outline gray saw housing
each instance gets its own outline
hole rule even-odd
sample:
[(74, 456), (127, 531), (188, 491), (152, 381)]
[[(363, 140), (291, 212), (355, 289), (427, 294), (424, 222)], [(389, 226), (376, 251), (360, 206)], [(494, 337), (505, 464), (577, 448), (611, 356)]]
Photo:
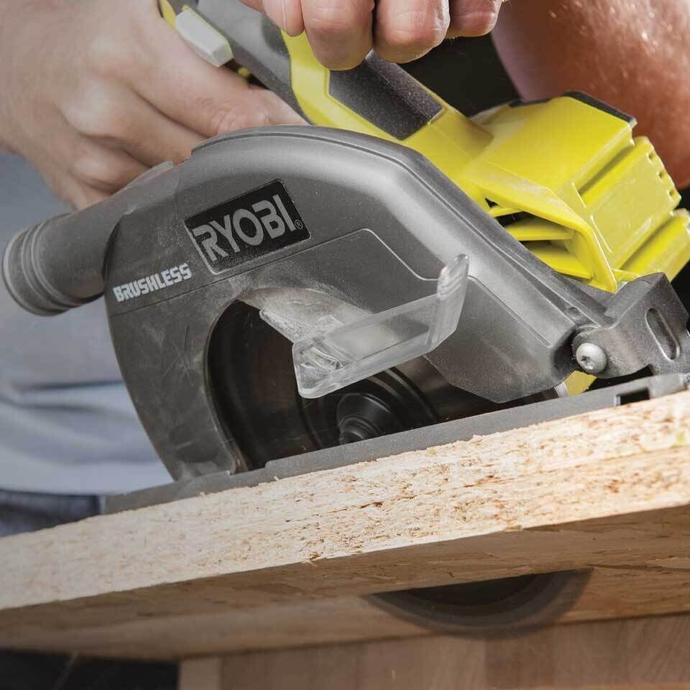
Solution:
[(310, 127), (285, 127), (241, 132), (205, 142), (181, 166), (162, 165), (106, 201), (84, 211), (48, 221), (17, 236), (6, 250), (2, 274), (16, 302), (36, 313), (55, 314), (105, 294), (113, 341), (124, 378), (143, 424), (167, 468), (176, 479), (241, 468), (241, 451), (233, 437), (233, 421), (220, 415), (208, 366), (208, 346), (219, 319), (238, 300), (260, 308), (271, 302), (275, 318), (280, 316), (280, 296), (288, 295), (304, 307), (301, 327), (323, 327), (309, 322), (310, 305), (318, 305), (313, 318), (321, 323), (328, 309), (353, 309), (362, 314), (377, 314), (434, 294), (440, 271), (460, 255), (469, 258), (466, 299), (455, 332), (425, 357), (451, 385), (496, 402), (509, 402), (553, 388), (579, 367), (573, 354), (581, 344), (595, 345), (605, 356), (599, 377), (617, 377), (648, 369), (654, 374), (690, 371), (690, 337), (686, 328), (688, 315), (667, 279), (659, 274), (634, 280), (612, 296), (558, 275), (517, 242), (425, 158), (402, 146), (358, 134)]

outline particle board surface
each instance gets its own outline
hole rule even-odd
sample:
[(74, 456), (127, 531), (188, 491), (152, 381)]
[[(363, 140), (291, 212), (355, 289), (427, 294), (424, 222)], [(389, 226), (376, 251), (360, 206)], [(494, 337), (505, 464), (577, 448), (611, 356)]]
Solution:
[(160, 658), (331, 641), (426, 634), (415, 626), (387, 615), (355, 597), (377, 592), (568, 569), (595, 569), (580, 602), (563, 620), (580, 620), (684, 611), (690, 609), (690, 392), (374, 461), (90, 520), (0, 541), (0, 646), (119, 654), (128, 647), (132, 656)]

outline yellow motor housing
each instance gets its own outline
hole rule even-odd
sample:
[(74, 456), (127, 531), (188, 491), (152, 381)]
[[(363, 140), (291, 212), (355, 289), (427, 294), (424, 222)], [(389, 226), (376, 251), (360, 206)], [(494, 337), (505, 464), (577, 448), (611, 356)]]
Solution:
[[(664, 272), (671, 280), (690, 259), (689, 214), (676, 209), (681, 198), (648, 139), (632, 137), (635, 120), (581, 94), (571, 94), (545, 102), (504, 105), (469, 119), (434, 95), (443, 107), (438, 116), (401, 143), (421, 152), (511, 233), (554, 270), (603, 290), (614, 291), (623, 283), (641, 275)], [(348, 129), (394, 141), (396, 139), (330, 95), (329, 83), (331, 73), (317, 62), (305, 36), (295, 38), (283, 35), (290, 54), (292, 89), (305, 114), (314, 124)]]

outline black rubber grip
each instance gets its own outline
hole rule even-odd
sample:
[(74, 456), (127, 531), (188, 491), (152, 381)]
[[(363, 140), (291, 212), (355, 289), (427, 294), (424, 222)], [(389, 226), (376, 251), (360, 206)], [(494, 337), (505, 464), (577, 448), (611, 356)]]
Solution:
[(339, 72), (331, 72), (329, 89), (330, 95), (380, 129), (399, 140), (405, 140), (435, 118), (442, 110), (441, 104), (418, 82), (397, 65), (385, 61), (371, 53), (359, 67), (352, 70)]

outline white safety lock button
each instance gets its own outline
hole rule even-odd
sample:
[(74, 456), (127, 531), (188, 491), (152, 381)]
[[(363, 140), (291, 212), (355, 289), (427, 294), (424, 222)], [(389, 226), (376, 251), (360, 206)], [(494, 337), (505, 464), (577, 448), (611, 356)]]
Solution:
[(233, 59), (233, 52), (226, 38), (198, 14), (189, 8), (185, 8), (176, 18), (176, 29), (179, 34), (190, 46), (195, 52), (212, 65), (219, 67)]

